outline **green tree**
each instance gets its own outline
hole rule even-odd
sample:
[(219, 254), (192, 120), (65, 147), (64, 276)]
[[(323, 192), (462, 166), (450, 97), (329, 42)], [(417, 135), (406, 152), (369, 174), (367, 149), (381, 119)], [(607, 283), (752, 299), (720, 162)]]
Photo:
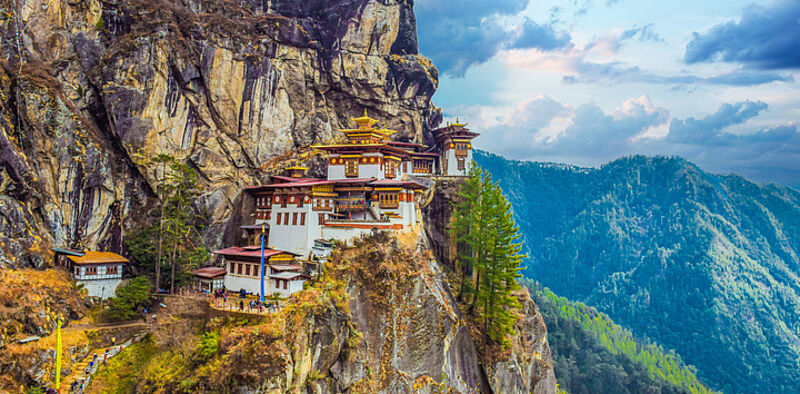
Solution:
[(149, 280), (145, 277), (140, 276), (130, 280), (130, 281), (116, 290), (116, 296), (111, 298), (108, 309), (105, 313), (106, 318), (112, 321), (126, 320), (135, 316), (138, 310), (149, 302), (150, 292), (152, 287)]
[(153, 172), (152, 176), (158, 182), (157, 193), (159, 197), (158, 222), (139, 230), (126, 240), (126, 244), (133, 258), (149, 272), (152, 266), (155, 276), (156, 289), (161, 289), (161, 271), (167, 263), (170, 270), (170, 292), (174, 293), (176, 285), (188, 279), (190, 271), (209, 258), (210, 253), (202, 244), (200, 232), (204, 228), (205, 216), (193, 203), (200, 194), (198, 175), (194, 169), (166, 154), (159, 154), (152, 158), (143, 160), (145, 167)]
[(481, 186), (481, 169), (477, 166), (472, 166), (465, 181), (461, 186), (458, 194), (459, 198), (454, 207), (454, 219), (451, 232), (456, 242), (458, 252), (455, 259), (456, 269), (460, 279), (458, 298), (463, 301), (467, 294), (471, 292), (471, 285), (467, 279), (472, 273), (472, 268), (475, 263), (477, 251), (472, 246), (479, 244), (480, 232), (478, 216), (478, 205), (480, 200)]
[[(458, 247), (456, 266), (460, 279), (459, 297), (463, 302), (466, 294), (471, 291), (470, 313), (479, 313), (487, 335), (493, 340), (507, 345), (507, 336), (513, 333), (513, 326), (517, 318), (515, 310), (519, 308), (519, 303), (512, 293), (520, 288), (515, 279), (519, 277), (521, 260), (527, 257), (521, 253), (522, 244), (519, 240), (518, 228), (514, 222), (511, 207), (498, 184), (493, 182), (490, 174), (473, 163), (469, 173), (459, 193), (460, 200), (455, 204), (453, 230)], [(466, 278), (471, 271), (473, 278)]]
[(479, 298), (483, 298), (484, 310), (484, 323), (486, 331), (493, 340), (505, 343), (507, 336), (514, 333), (513, 326), (517, 319), (515, 312), (520, 306), (516, 297), (511, 293), (520, 288), (516, 278), (522, 277), (519, 273), (522, 260), (527, 257), (521, 253), (522, 243), (518, 241), (520, 237), (513, 216), (510, 204), (503, 194), (500, 186), (485, 177), (486, 201), (491, 215), (487, 222), (489, 227), (485, 239), (485, 257), (486, 263), (483, 268), (485, 284)]
[(203, 335), (195, 350), (195, 353), (199, 359), (205, 361), (217, 354), (219, 349), (220, 339), (220, 334), (215, 332), (207, 332), (203, 334)]

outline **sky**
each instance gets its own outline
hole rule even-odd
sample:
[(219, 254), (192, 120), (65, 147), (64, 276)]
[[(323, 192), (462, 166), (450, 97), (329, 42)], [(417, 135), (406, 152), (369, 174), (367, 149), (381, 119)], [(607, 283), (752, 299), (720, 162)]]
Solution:
[(598, 166), (622, 156), (636, 154), (681, 156), (709, 171), (722, 174), (736, 173), (758, 182), (773, 182), (800, 187), (800, 1), (676, 0), (663, 2), (624, 0), (415, 0), (420, 54), (432, 59), (440, 74), (440, 83), (433, 102), (442, 109), (446, 122), (457, 118), (482, 135), (474, 141), (474, 146), (513, 159), (567, 163), (583, 166)]

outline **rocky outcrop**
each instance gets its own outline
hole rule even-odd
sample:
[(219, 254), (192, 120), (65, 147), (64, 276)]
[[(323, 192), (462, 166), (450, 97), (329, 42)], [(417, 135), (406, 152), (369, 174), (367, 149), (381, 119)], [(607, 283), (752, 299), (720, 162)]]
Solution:
[(521, 315), (515, 326), (516, 335), (512, 338), (511, 353), (504, 359), (498, 360), (493, 364), (487, 367), (487, 378), (494, 392), (501, 393), (519, 393), (523, 392), (540, 394), (556, 392), (556, 381), (553, 368), (552, 356), (547, 337), (547, 330), (541, 314), (527, 292), (518, 296), (522, 306)]
[(451, 241), (450, 233), (451, 229), (450, 224), (452, 220), (453, 204), (457, 201), (459, 188), (463, 180), (456, 178), (443, 177), (436, 180), (434, 186), (428, 190), (423, 198), (422, 211), (425, 216), (425, 230), (431, 249), (438, 261), (451, 269), (455, 269), (454, 260), (456, 251), (455, 242)]
[(536, 307), (526, 294), (520, 295), (523, 306), (517, 328), (519, 335), (513, 339), (511, 348), (488, 364), (487, 356), (476, 347), (470, 325), (451, 293), (444, 274), (424, 242), (418, 246), (414, 240), (392, 238), (383, 234), (359, 241), (354, 246), (336, 251), (324, 277), (311, 288), (300, 294), (284, 312), (283, 319), (246, 330), (246, 334), (234, 333), (224, 338), (217, 372), (207, 379), (223, 388), (235, 381), (248, 392), (372, 392), (555, 393), (555, 381), (545, 327)]
[[(547, 340), (547, 329), (536, 305), (526, 291), (518, 295), (518, 300), (522, 306), (521, 315), (515, 326), (516, 335), (512, 338), (511, 349), (498, 360), (482, 359), (489, 387), (495, 392), (521, 392), (544, 393), (556, 392), (556, 383), (550, 349)], [(435, 186), (429, 190), (423, 199), (424, 203), (422, 210), (425, 216), (425, 231), (430, 249), (438, 261), (451, 270), (456, 269), (453, 259), (456, 253), (456, 246), (450, 235), (453, 207), (458, 198), (458, 192), (463, 180), (445, 177), (435, 180)]]
[(155, 198), (156, 174), (142, 165), (146, 157), (167, 152), (195, 168), (208, 192), (196, 201), (211, 217), (204, 237), (209, 246), (219, 245), (239, 224), (229, 219), (244, 186), (261, 181), (289, 151), (338, 137), (337, 129), (348, 126), (348, 118), (367, 109), (372, 116), (383, 120), (383, 126), (399, 129), (398, 138), (424, 140), (441, 116), (429, 101), (438, 84), (436, 67), (417, 53), (415, 23), (411, 0), (228, 1), (160, 0), (22, 0), (0, 2), (0, 46), (0, 234), (0, 264), (13, 267), (43, 265), (42, 251), (52, 245), (121, 250), (127, 233), (138, 228)]

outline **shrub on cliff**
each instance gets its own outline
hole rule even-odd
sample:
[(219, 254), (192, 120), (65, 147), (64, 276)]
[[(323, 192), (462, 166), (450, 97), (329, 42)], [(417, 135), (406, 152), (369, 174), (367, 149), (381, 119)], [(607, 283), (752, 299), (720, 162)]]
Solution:
[(118, 321), (131, 319), (135, 316), (138, 310), (149, 302), (149, 298), (151, 287), (149, 280), (144, 277), (137, 277), (117, 289), (115, 297), (111, 298), (108, 309), (103, 316), (110, 321)]

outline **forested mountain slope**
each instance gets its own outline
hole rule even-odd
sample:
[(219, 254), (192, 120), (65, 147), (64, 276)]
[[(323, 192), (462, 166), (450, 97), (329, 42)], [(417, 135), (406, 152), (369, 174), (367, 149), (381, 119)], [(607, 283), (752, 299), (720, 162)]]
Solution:
[(495, 176), (511, 200), (530, 255), (526, 274), (552, 289), (555, 293), (596, 307), (619, 323), (680, 353), (688, 363), (697, 366), (700, 379), (725, 392), (794, 392), (800, 385), (800, 211), (800, 192), (787, 186), (755, 184), (735, 175), (720, 176), (706, 173), (684, 159), (634, 156), (620, 159), (594, 170), (561, 165), (511, 161), (479, 151), (475, 160)]
[(560, 387), (572, 394), (604, 392), (602, 393), (707, 393), (711, 392), (696, 378), (696, 369), (683, 363), (680, 356), (644, 339), (635, 338), (631, 332), (614, 323), (607, 315), (598, 312), (595, 308), (560, 297), (540, 284), (526, 278), (521, 281), (530, 291), (550, 332), (548, 338), (552, 351), (553, 366)]

